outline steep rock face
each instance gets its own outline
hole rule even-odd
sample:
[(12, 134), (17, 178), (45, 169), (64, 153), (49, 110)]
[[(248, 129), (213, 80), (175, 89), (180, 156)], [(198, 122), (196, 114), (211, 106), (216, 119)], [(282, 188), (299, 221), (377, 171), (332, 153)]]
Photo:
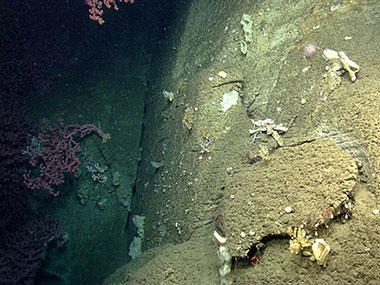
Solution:
[[(164, 274), (154, 271), (154, 264), (178, 262), (184, 269), (203, 262), (215, 262), (213, 274), (218, 275), (219, 263), (205, 256), (213, 253), (205, 248), (215, 246), (209, 239), (199, 239), (199, 232), (211, 238), (213, 230), (224, 232), (232, 255), (238, 257), (235, 261), (232, 276), (236, 284), (269, 283), (313, 283), (320, 278), (324, 283), (370, 281), (380, 273), (371, 269), (378, 260), (371, 255), (379, 252), (373, 245), (379, 242), (378, 217), (371, 212), (379, 204), (378, 158), (379, 148), (379, 85), (376, 81), (379, 72), (373, 60), (378, 53), (378, 45), (371, 34), (379, 35), (380, 31), (367, 29), (378, 22), (379, 7), (372, 1), (363, 1), (340, 4), (333, 7), (321, 2), (298, 1), (296, 5), (289, 5), (289, 1), (247, 1), (223, 2), (210, 0), (193, 2), (181, 24), (184, 30), (174, 36), (175, 55), (163, 56), (157, 67), (156, 84), (147, 100), (148, 115), (146, 119), (140, 175), (137, 182), (134, 210), (147, 217), (146, 237), (143, 248), (151, 248), (111, 277), (122, 284), (142, 278), (148, 284), (153, 284), (156, 277), (165, 284), (165, 278), (184, 280), (180, 269), (169, 270)], [(298, 227), (302, 225), (314, 236), (316, 231), (332, 247), (326, 270), (305, 256), (290, 254), (289, 245), (288, 226)], [(361, 68), (356, 81), (352, 83), (347, 73), (339, 75), (339, 86), (331, 90), (331, 83), (324, 78), (328, 64), (320, 55), (324, 47), (346, 52)], [(289, 130), (280, 136), (283, 143), (281, 148), (268, 131), (250, 137), (249, 130), (254, 128), (250, 120), (256, 121), (270, 119), (277, 125), (283, 124)], [(240, 52), (240, 42), (244, 37), (240, 21), (243, 14), (251, 15), (253, 23), (253, 41), (248, 45), (246, 56)], [(197, 239), (202, 246), (198, 256), (184, 249), (180, 256), (174, 253), (176, 247), (165, 243), (186, 243), (193, 239)], [(209, 267), (203, 267), (186, 276), (190, 283), (196, 283), (201, 275), (203, 283), (216, 284), (215, 278), (208, 279)], [(239, 101), (224, 113), (220, 104), (225, 92), (239, 91)], [(256, 252), (258, 265), (252, 267), (246, 255), (247, 250), (257, 245), (261, 249)], [(319, 48), (313, 57), (305, 58), (302, 49), (309, 43), (316, 43)], [(174, 99), (170, 104), (162, 95), (163, 90), (174, 91)], [(366, 46), (360, 47), (354, 36), (367, 39)], [(152, 168), (149, 161), (157, 161), (163, 166), (157, 170)], [(152, 253), (161, 249), (166, 252), (157, 257)], [(353, 40), (344, 40), (347, 33)]]

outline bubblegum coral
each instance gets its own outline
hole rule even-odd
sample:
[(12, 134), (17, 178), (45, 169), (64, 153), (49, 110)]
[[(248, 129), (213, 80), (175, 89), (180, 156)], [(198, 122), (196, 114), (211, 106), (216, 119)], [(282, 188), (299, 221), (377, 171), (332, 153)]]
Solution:
[(47, 254), (49, 245), (54, 242), (58, 247), (62, 247), (67, 240), (67, 236), (63, 232), (60, 224), (46, 217), (34, 218), (23, 224), (17, 224), (12, 231), (4, 230), (0, 233), (0, 284), (32, 284), (37, 271), (45, 259)]
[[(90, 5), (89, 14), (89, 18), (96, 21), (101, 25), (104, 23), (104, 19), (102, 17), (103, 12), (104, 12), (103, 8), (103, 4), (108, 9), (112, 7), (115, 9), (113, 10), (119, 10), (116, 0), (86, 0), (85, 2), (89, 7)], [(130, 3), (133, 4), (135, 0), (117, 0), (120, 2)]]
[(52, 187), (57, 186), (64, 182), (64, 173), (72, 174), (76, 178), (81, 161), (76, 157), (76, 153), (80, 151), (80, 146), (77, 140), (82, 138), (89, 134), (94, 133), (98, 134), (104, 142), (110, 138), (109, 134), (103, 133), (100, 128), (90, 124), (82, 125), (72, 125), (64, 126), (63, 119), (59, 118), (60, 128), (53, 128), (45, 121), (46, 130), (39, 133), (36, 144), (28, 148), (24, 153), (30, 156), (29, 162), (34, 168), (38, 163), (39, 171), (39, 175), (34, 177), (30, 173), (24, 174), (24, 182), (27, 187), (31, 189), (38, 189), (43, 188), (49, 191), (50, 195), (57, 196), (60, 192)]

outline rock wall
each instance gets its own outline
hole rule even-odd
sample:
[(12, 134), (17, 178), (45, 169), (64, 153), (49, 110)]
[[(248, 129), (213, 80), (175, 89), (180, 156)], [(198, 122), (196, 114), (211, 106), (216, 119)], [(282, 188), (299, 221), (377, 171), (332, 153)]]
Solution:
[[(367, 282), (380, 275), (379, 271), (367, 269), (377, 263), (378, 221), (377, 209), (379, 184), (377, 176), (379, 138), (377, 129), (379, 97), (378, 70), (374, 61), (379, 51), (379, 30), (372, 28), (379, 24), (380, 6), (374, 1), (345, 1), (335, 4), (305, 1), (257, 1), (253, 5), (251, 1), (197, 1), (192, 3), (171, 44), (173, 48), (160, 62), (161, 72), (153, 82), (147, 102), (148, 117), (145, 123), (141, 169), (134, 202), (136, 212), (145, 216), (147, 227), (144, 248), (149, 250), (133, 263), (118, 270), (121, 283), (127, 281), (119, 272), (129, 272), (135, 279), (151, 271), (143, 266), (152, 256), (153, 248), (169, 243), (193, 242), (199, 232), (210, 236), (207, 249), (195, 257), (184, 248), (181, 257), (174, 255), (175, 246), (162, 247), (166, 262), (173, 259), (185, 267), (197, 263), (214, 249), (213, 274), (218, 274), (215, 244), (210, 240), (214, 229), (226, 235), (233, 256), (237, 258), (232, 276), (237, 284), (248, 284), (254, 280), (259, 283), (314, 283), (316, 279), (326, 282)], [(308, 256), (292, 254), (289, 249), (289, 240), (294, 237), (286, 229), (304, 224), (308, 236), (326, 239), (333, 253), (329, 256), (325, 270)], [(346, 71), (339, 74), (339, 84), (333, 88), (326, 74), (333, 66), (322, 57), (322, 51), (325, 47), (344, 52), (361, 67), (357, 80), (352, 82)], [(253, 41), (248, 44), (246, 56), (239, 49), (244, 36), (240, 21), (244, 13), (252, 16)], [(221, 102), (225, 92), (239, 92), (238, 103), (223, 113)], [(215, 284), (215, 278), (209, 280), (210, 268), (203, 268), (186, 277), (191, 281), (203, 275), (206, 284)], [(311, 57), (305, 57), (303, 49), (309, 42), (317, 45), (317, 53)], [(166, 274), (173, 280), (183, 280), (178, 267)], [(163, 90), (172, 91), (175, 99), (170, 103), (162, 94)], [(314, 227), (324, 216), (329, 218), (324, 228)], [(277, 127), (286, 127), (286, 132), (279, 132), (281, 144), (273, 131)], [(160, 162), (160, 169), (152, 168), (150, 161)], [(131, 273), (129, 267), (141, 265), (137, 272)], [(146, 284), (153, 284), (153, 278), (146, 278)], [(270, 124), (258, 125), (269, 118)], [(290, 212), (285, 215), (287, 206), (291, 207)]]

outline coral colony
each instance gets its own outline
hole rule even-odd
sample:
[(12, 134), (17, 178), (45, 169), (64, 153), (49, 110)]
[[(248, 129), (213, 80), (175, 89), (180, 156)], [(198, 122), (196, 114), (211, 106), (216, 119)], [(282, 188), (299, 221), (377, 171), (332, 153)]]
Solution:
[(100, 128), (89, 124), (81, 126), (82, 125), (64, 125), (63, 121), (60, 117), (59, 121), (60, 127), (56, 128), (51, 127), (45, 120), (46, 130), (39, 133), (38, 137), (39, 143), (43, 145), (29, 157), (29, 164), (33, 167), (39, 166), (39, 175), (34, 176), (29, 172), (23, 175), (25, 184), (29, 189), (40, 189), (42, 188), (48, 190), (51, 195), (56, 196), (59, 194), (58, 190), (53, 187), (64, 183), (64, 174), (67, 173), (77, 177), (79, 167), (81, 163), (76, 153), (80, 151), (80, 146), (78, 140), (92, 133), (96, 133), (102, 138), (103, 142), (107, 140), (108, 136), (102, 132)]
[(89, 12), (89, 18), (92, 20), (97, 21), (100, 25), (104, 24), (104, 20), (102, 16), (104, 12), (103, 7), (104, 9), (103, 5), (108, 9), (112, 8), (115, 10), (119, 10), (119, 8), (117, 4), (117, 2), (123, 2), (128, 3), (128, 2), (132, 4), (134, 3), (134, 0), (86, 0), (85, 3), (90, 7)]

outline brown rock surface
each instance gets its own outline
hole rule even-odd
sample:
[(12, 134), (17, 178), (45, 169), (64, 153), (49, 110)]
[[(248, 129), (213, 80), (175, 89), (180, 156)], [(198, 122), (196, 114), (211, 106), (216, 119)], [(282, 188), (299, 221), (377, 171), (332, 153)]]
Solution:
[[(229, 194), (225, 196), (222, 206), (222, 216), (227, 242), (233, 256), (245, 256), (247, 251), (251, 248), (252, 244), (260, 242), (265, 236), (285, 235), (289, 226), (297, 226), (304, 222), (313, 225), (323, 219), (327, 211), (337, 213), (348, 201), (357, 179), (358, 171), (357, 166), (353, 158), (328, 139), (319, 139), (292, 144), (278, 149), (270, 156), (269, 161), (261, 161), (253, 165), (243, 168), (241, 172), (235, 175), (228, 186)], [(293, 209), (291, 213), (284, 212), (287, 205)]]

